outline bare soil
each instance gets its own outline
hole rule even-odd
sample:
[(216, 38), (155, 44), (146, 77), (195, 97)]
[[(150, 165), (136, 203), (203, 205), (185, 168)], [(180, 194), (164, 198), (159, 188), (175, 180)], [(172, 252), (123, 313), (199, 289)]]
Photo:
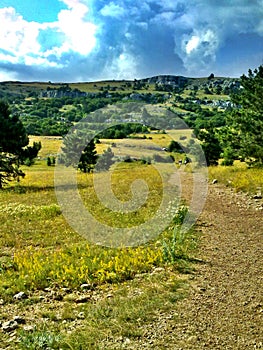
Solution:
[[(262, 296), (263, 276), (262, 272), (263, 260), (263, 242), (262, 199), (254, 199), (243, 193), (236, 193), (231, 189), (215, 184), (210, 184), (205, 207), (198, 221), (197, 226), (201, 231), (201, 239), (198, 256), (204, 263), (197, 264), (195, 273), (189, 277), (189, 295), (177, 304), (176, 310), (170, 315), (160, 315), (160, 320), (146, 329), (145, 336), (146, 341), (141, 342), (137, 348), (150, 349), (229, 349), (238, 350), (263, 348), (263, 300)], [(173, 320), (176, 315), (176, 322)]]

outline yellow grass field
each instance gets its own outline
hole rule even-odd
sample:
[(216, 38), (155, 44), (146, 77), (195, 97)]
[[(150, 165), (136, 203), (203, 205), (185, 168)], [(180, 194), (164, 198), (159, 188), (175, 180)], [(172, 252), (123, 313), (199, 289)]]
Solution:
[[(33, 328), (29, 331), (23, 329), (24, 325), (19, 325), (12, 338), (12, 349), (84, 349), (103, 348), (106, 339), (114, 339), (118, 336), (133, 338), (143, 337), (145, 322), (155, 322), (160, 313), (174, 311), (175, 303), (185, 295), (187, 287), (186, 274), (193, 273), (194, 250), (198, 241), (198, 234), (193, 229), (181, 236), (179, 229), (188, 209), (184, 204), (179, 203), (174, 207), (167, 206), (167, 210), (173, 214), (170, 224), (154, 239), (135, 247), (105, 247), (88, 240), (74, 229), (63, 214), (54, 187), (54, 166), (47, 166), (45, 157), (56, 155), (61, 145), (61, 138), (47, 137), (33, 137), (30, 142), (41, 141), (42, 147), (39, 160), (31, 167), (22, 167), (27, 176), (19, 181), (11, 183), (0, 192), (0, 293), (1, 306), (0, 315), (1, 320), (6, 321), (19, 314), (25, 318), (27, 326), (33, 324)], [(112, 227), (128, 227), (140, 225), (146, 220), (154, 216), (163, 195), (164, 185), (155, 167), (137, 162), (130, 163), (120, 162), (113, 172), (111, 178), (111, 190), (121, 203), (127, 203), (134, 195), (131, 185), (138, 178), (144, 180), (148, 186), (148, 198), (137, 211), (113, 214), (109, 208), (101, 203), (94, 189), (93, 174), (77, 173), (78, 190), (75, 194), (80, 196), (85, 207), (98, 220)], [(170, 141), (169, 134), (148, 134), (152, 139), (103, 140), (97, 145), (99, 153), (114, 143), (113, 151), (120, 155), (145, 156), (152, 151), (149, 147), (167, 147)], [(232, 167), (220, 167), (210, 169), (210, 176), (223, 182), (231, 180), (231, 184), (239, 189), (248, 190), (262, 186), (262, 170), (253, 169), (248, 170), (240, 163)], [(3, 348), (10, 348), (10, 333), (0, 332), (0, 343)], [(98, 186), (103, 189), (105, 184), (103, 174), (98, 173)], [(19, 292), (25, 292), (27, 297), (22, 300), (15, 300), (14, 295)], [(165, 175), (171, 164), (160, 164)], [(181, 137), (182, 131), (174, 131), (173, 138), (177, 139)], [(70, 192), (71, 186), (59, 189)], [(191, 136), (191, 131), (187, 131), (187, 139)]]

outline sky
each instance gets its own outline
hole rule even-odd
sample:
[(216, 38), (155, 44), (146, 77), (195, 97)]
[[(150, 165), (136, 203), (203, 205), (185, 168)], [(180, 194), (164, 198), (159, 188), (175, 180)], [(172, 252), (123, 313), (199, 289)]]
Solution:
[(263, 0), (121, 0), (115, 1), (93, 0), (0, 0), (0, 81), (12, 80), (65, 82), (92, 81), (115, 79), (137, 79), (166, 74), (194, 77), (208, 76), (212, 73), (218, 76), (238, 77), (247, 73), (249, 68), (254, 69), (263, 63)]

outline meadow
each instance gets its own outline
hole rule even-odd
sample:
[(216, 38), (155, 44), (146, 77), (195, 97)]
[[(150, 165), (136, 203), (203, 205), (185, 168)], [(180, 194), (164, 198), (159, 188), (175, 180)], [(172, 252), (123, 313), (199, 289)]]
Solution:
[[(194, 229), (180, 236), (180, 227), (188, 210), (184, 202), (177, 202), (175, 208), (166, 208), (173, 211), (173, 219), (157, 238), (150, 240), (145, 244), (133, 247), (106, 247), (90, 242), (72, 228), (63, 215), (57, 199), (54, 187), (54, 166), (47, 166), (46, 158), (57, 154), (61, 144), (61, 138), (35, 137), (31, 141), (41, 141), (42, 145), (40, 156), (33, 167), (24, 167), (26, 176), (18, 182), (9, 184), (0, 194), (0, 264), (0, 297), (2, 306), (0, 316), (4, 323), (16, 315), (23, 315), (27, 326), (21, 325), (16, 329), (11, 349), (93, 349), (114, 348), (114, 342), (119, 338), (121, 343), (128, 339), (143, 337), (144, 326), (157, 318), (159, 313), (172, 310), (178, 301), (187, 295), (188, 276), (194, 271), (195, 251), (200, 234)], [(131, 185), (136, 178), (144, 179), (148, 186), (148, 199), (136, 213), (114, 214), (100, 203), (93, 186), (93, 175), (78, 173), (77, 178), (79, 193), (87, 209), (99, 220), (113, 227), (140, 225), (155, 214), (163, 194), (163, 183), (154, 166), (136, 162), (121, 162), (112, 175), (112, 189), (117, 198), (124, 203), (132, 198)], [(262, 186), (262, 169), (248, 169), (243, 165), (238, 163), (231, 167), (213, 167), (209, 169), (211, 179), (216, 178), (221, 182), (240, 190), (256, 193)], [(157, 133), (148, 135), (146, 139), (105, 140), (97, 145), (99, 154), (114, 143), (113, 151), (120, 156), (149, 156), (157, 151), (163, 156), (163, 151), (150, 149), (152, 143), (159, 147), (167, 147), (170, 141), (169, 135)], [(3, 346), (10, 347), (10, 334), (1, 332), (0, 336)], [(14, 301), (14, 296), (20, 292), (25, 292), (26, 298)], [(163, 174), (169, 174), (170, 164), (162, 163)], [(104, 347), (105, 341), (113, 343), (112, 347)], [(103, 174), (97, 174), (101, 180), (103, 185)], [(174, 137), (180, 137), (180, 132), (175, 132)], [(174, 157), (179, 160), (180, 154)]]
[[(190, 255), (196, 243), (196, 236), (193, 231), (183, 237), (179, 236), (179, 228), (187, 212), (187, 205), (177, 202), (175, 208), (166, 208), (173, 212), (173, 220), (156, 239), (149, 240), (146, 244), (133, 247), (106, 247), (90, 242), (72, 228), (63, 215), (57, 199), (54, 187), (54, 166), (47, 166), (47, 157), (56, 155), (61, 145), (61, 138), (33, 137), (30, 142), (41, 141), (42, 147), (39, 157), (31, 167), (22, 167), (27, 176), (19, 181), (11, 183), (0, 192), (0, 244), (0, 279), (1, 319), (6, 322), (14, 315), (23, 315), (32, 328), (28, 333), (22, 325), (18, 327), (12, 349), (42, 349), (46, 348), (85, 349), (94, 348), (110, 335), (137, 336), (143, 331), (142, 323), (155, 317), (157, 308), (169, 308), (185, 294), (185, 283), (178, 273), (191, 271)], [(93, 175), (78, 173), (77, 178), (79, 192), (85, 206), (98, 219), (114, 227), (139, 225), (154, 215), (162, 198), (163, 190), (163, 182), (154, 166), (136, 162), (121, 162), (112, 173), (112, 185), (114, 193), (121, 202), (129, 201), (132, 197), (131, 184), (138, 178), (144, 179), (148, 186), (148, 199), (136, 213), (114, 214), (100, 204), (93, 187)], [(120, 140), (115, 147), (123, 156), (132, 149), (131, 156), (144, 154), (148, 146), (142, 146), (142, 140), (130, 140), (131, 144)], [(166, 146), (169, 139), (164, 135), (153, 135), (158, 147)], [(111, 143), (117, 140), (105, 140), (104, 144), (98, 144), (100, 154)], [(9, 333), (1, 332), (2, 344), (9, 346)], [(14, 295), (24, 292), (27, 298), (14, 301)], [(80, 321), (79, 312), (84, 315), (74, 331), (68, 329)], [(164, 175), (169, 172), (169, 164), (163, 163)], [(86, 298), (88, 302), (76, 302), (82, 298)], [(161, 277), (153, 272), (160, 269)], [(135, 293), (132, 297), (128, 297), (128, 293)], [(106, 297), (114, 293), (114, 298)]]

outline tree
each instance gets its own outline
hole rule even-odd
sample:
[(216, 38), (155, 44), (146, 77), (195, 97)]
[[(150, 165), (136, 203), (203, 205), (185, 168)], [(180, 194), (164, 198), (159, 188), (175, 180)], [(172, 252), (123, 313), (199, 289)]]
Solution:
[(180, 153), (182, 152), (182, 148), (179, 143), (173, 140), (172, 140), (168, 146), (167, 151), (170, 152), (180, 152)]
[(227, 126), (224, 130), (222, 138), (225, 145), (226, 153), (229, 157), (229, 153), (232, 158), (246, 161), (250, 166), (263, 166), (263, 97), (263, 66), (261, 66), (257, 69), (248, 71), (248, 76), (242, 75), (240, 79), (242, 88), (231, 96), (232, 101), (237, 106), (227, 116)]
[(52, 164), (51, 159), (48, 155), (47, 160), (47, 166), (51, 166)]
[(86, 130), (75, 129), (74, 131), (67, 135), (64, 139), (62, 149), (62, 157), (60, 161), (64, 163), (67, 166), (71, 166), (75, 167), (79, 169), (85, 173), (91, 171), (96, 163), (98, 157), (96, 151), (96, 147), (94, 139)]
[(0, 147), (2, 152), (20, 156), (24, 147), (28, 146), (29, 140), (26, 131), (22, 123), (19, 119), (17, 115), (11, 115), (8, 104), (3, 101), (0, 101), (0, 126), (1, 124), (0, 133)]
[(34, 163), (34, 159), (37, 157), (39, 150), (40, 152), (41, 146), (41, 142), (33, 142), (33, 146), (28, 146), (24, 149), (23, 149), (21, 153), (22, 159), (22, 163), (28, 166), (32, 165)]
[[(217, 131), (218, 130), (208, 123), (205, 129), (195, 129), (195, 133), (197, 137), (201, 142), (201, 146), (206, 159), (207, 166), (212, 165), (218, 165), (218, 160), (220, 157), (222, 150), (219, 139)], [(199, 153), (201, 156), (200, 152)]]
[(211, 80), (215, 78), (214, 73), (211, 73), (208, 78), (208, 80)]
[(19, 164), (17, 156), (8, 153), (2, 152), (0, 152), (0, 189), (2, 189), (3, 185), (9, 181), (20, 177), (24, 177), (25, 175), (19, 168)]
[(103, 154), (100, 156), (97, 162), (96, 166), (96, 170), (100, 171), (104, 171), (108, 170), (113, 163), (114, 163), (113, 158), (114, 158), (114, 154), (111, 149), (110, 147), (106, 150), (104, 150)]
[(28, 147), (29, 139), (26, 133), (26, 131), (22, 123), (19, 119), (17, 115), (11, 115), (8, 104), (4, 101), (0, 101), (0, 169), (0, 188), (2, 188), (4, 184), (13, 179), (19, 179), (20, 176), (26, 175), (21, 171), (20, 166), (25, 160), (25, 155), (32, 155), (32, 151), (36, 157), (35, 149)]

